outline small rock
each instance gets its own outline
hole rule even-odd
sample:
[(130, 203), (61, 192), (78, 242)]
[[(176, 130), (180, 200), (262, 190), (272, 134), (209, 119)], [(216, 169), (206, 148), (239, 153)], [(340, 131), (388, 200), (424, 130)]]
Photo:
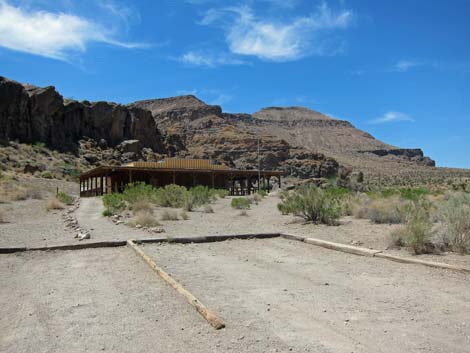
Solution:
[(84, 233), (83, 233), (78, 236), (79, 241), (86, 239), (90, 239), (91, 237), (90, 233), (88, 232)]

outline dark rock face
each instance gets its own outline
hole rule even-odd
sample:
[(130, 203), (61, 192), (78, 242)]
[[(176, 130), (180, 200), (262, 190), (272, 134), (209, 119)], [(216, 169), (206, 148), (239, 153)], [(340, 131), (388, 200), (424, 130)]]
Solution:
[(377, 150), (370, 150), (358, 151), (361, 153), (370, 153), (382, 157), (390, 156), (394, 156), (404, 158), (417, 163), (419, 165), (435, 167), (435, 161), (428, 157), (426, 157), (421, 149), (379, 149)]
[(76, 151), (79, 146), (78, 141), (84, 137), (92, 138), (98, 141), (102, 139), (106, 140), (108, 145), (113, 147), (125, 140), (138, 139), (143, 147), (148, 147), (157, 152), (164, 152), (163, 140), (150, 111), (134, 107), (130, 108), (119, 104), (104, 102), (88, 103), (90, 102), (64, 101), (63, 97), (52, 87), (41, 88), (29, 85), (25, 85), (0, 77), (0, 139), (9, 140), (17, 140), (28, 143), (41, 142), (52, 148), (62, 151)]

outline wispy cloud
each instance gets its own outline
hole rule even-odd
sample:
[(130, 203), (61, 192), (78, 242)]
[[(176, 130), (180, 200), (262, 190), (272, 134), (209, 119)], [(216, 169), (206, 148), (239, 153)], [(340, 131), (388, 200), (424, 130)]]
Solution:
[(211, 105), (222, 105), (227, 103), (233, 100), (233, 95), (223, 92), (217, 89), (209, 89), (205, 88), (203, 89), (199, 89), (181, 90), (177, 91), (177, 95), (192, 95), (196, 96), (201, 99), (203, 99), (207, 103)]
[(405, 60), (400, 60), (393, 66), (394, 71), (402, 72), (406, 72), (410, 69), (416, 67), (424, 65), (424, 63), (415, 61)]
[(177, 58), (177, 60), (182, 62), (188, 64), (196, 66), (204, 66), (213, 68), (218, 66), (227, 65), (239, 65), (248, 64), (245, 61), (235, 58), (228, 54), (220, 53), (216, 54), (214, 53), (203, 52), (197, 51), (190, 51)]
[(395, 111), (389, 111), (382, 116), (377, 118), (370, 121), (370, 123), (375, 124), (380, 124), (396, 122), (414, 122), (415, 120), (410, 116), (404, 113), (399, 112)]
[(333, 12), (326, 3), (322, 3), (314, 12), (307, 16), (296, 18), (286, 22), (256, 16), (251, 7), (247, 6), (220, 8), (215, 8), (208, 10), (200, 22), (201, 25), (213, 25), (220, 26), (225, 32), (225, 38), (229, 48), (232, 53), (240, 55), (254, 56), (264, 60), (280, 62), (295, 60), (310, 55), (328, 55), (336, 53), (341, 45), (334, 44), (326, 37), (327, 33), (333, 30), (348, 28), (352, 24), (353, 14), (350, 10), (344, 10), (337, 12)]
[[(122, 41), (116, 38), (114, 30), (106, 28), (98, 23), (86, 18), (71, 14), (34, 10), (11, 5), (6, 1), (0, 0), (0, 46), (10, 49), (55, 59), (67, 61), (75, 54), (85, 52), (91, 42), (102, 43), (125, 48), (132, 48), (143, 47), (143, 44)], [(112, 6), (112, 2), (107, 2), (107, 6)]]

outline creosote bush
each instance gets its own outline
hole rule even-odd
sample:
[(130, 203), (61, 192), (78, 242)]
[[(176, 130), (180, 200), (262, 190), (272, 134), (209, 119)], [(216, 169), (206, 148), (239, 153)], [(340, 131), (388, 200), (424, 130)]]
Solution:
[(204, 208), (204, 213), (214, 213), (214, 212), (213, 208), (209, 205), (205, 205)]
[(310, 185), (306, 185), (298, 188), (292, 192), (288, 194), (280, 204), (278, 204), (278, 209), (284, 214), (291, 214), (302, 217), (307, 221), (317, 223), (321, 223), (331, 225), (336, 224), (341, 214), (341, 210), (338, 199), (332, 196), (328, 195), (328, 193), (318, 187)]
[(249, 209), (250, 207), (250, 202), (247, 198), (241, 197), (237, 197), (239, 198), (233, 198), (231, 201), (231, 207), (235, 209)]
[(147, 200), (143, 199), (135, 202), (131, 205), (133, 213), (135, 214), (138, 212), (143, 211), (153, 214), (153, 208), (152, 204)]
[(379, 199), (373, 200), (369, 205), (367, 212), (367, 218), (373, 222), (379, 224), (399, 224), (405, 222), (406, 218), (407, 206), (410, 204), (397, 197), (393, 197), (385, 199)]

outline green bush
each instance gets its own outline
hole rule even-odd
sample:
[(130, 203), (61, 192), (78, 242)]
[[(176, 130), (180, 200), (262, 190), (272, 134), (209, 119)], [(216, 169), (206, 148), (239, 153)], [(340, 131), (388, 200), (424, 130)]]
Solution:
[(67, 205), (72, 205), (74, 201), (74, 199), (73, 197), (69, 195), (64, 192), (60, 191), (61, 192), (58, 192), (56, 196), (58, 200)]
[(123, 200), (127, 201), (131, 205), (139, 201), (145, 201), (155, 203), (158, 198), (158, 190), (152, 186), (142, 182), (138, 182), (140, 183), (135, 183), (127, 185), (122, 195)]
[(105, 217), (109, 217), (113, 215), (113, 214), (109, 209), (105, 209), (102, 213), (103, 216)]
[(442, 205), (439, 211), (439, 218), (444, 226), (445, 236), (449, 244), (454, 251), (458, 251), (463, 253), (470, 252), (470, 195), (465, 193), (456, 193), (448, 196), (448, 200)]
[(278, 205), (278, 209), (284, 214), (293, 214), (301, 217), (308, 221), (316, 223), (322, 223), (330, 225), (335, 224), (341, 213), (341, 209), (337, 198), (332, 197), (323, 190), (314, 186), (302, 186), (286, 196), (284, 200)]
[(259, 190), (255, 193), (261, 196), (261, 197), (265, 197), (269, 194), (268, 193), (266, 190), (262, 189), (260, 190)]
[(235, 209), (249, 209), (250, 207), (250, 201), (246, 198), (240, 197), (238, 198), (233, 198), (231, 202), (231, 207)]
[(168, 207), (177, 208), (184, 207), (187, 201), (190, 196), (187, 189), (183, 186), (179, 186), (174, 184), (171, 184), (159, 189), (158, 190), (157, 204), (162, 207)]
[(190, 197), (192, 198), (192, 202), (195, 208), (196, 207), (197, 207), (205, 205), (209, 203), (213, 200), (214, 196), (213, 192), (206, 186), (197, 186), (190, 189)]
[(112, 194), (108, 194), (103, 196), (103, 204), (108, 211), (114, 214), (123, 210), (126, 208), (126, 204), (123, 198), (123, 195), (118, 193), (114, 193)]

